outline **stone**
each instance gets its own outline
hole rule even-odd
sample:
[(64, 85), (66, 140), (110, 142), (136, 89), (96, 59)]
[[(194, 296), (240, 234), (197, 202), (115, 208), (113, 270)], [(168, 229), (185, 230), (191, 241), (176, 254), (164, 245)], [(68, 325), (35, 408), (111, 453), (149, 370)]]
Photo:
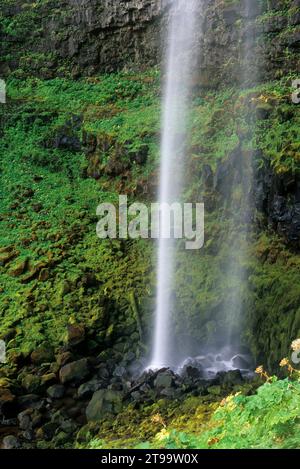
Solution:
[(85, 340), (85, 330), (84, 326), (80, 325), (69, 324), (67, 327), (67, 341), (70, 346), (75, 346), (81, 343)]
[(182, 377), (184, 380), (187, 379), (198, 380), (202, 378), (203, 374), (203, 373), (200, 367), (186, 366), (183, 371), (182, 373)]
[(35, 428), (41, 425), (42, 419), (42, 414), (37, 410), (33, 410), (32, 414), (31, 415), (31, 422), (32, 428)]
[(128, 362), (131, 362), (136, 359), (136, 354), (132, 351), (128, 351), (124, 356), (124, 360)]
[(177, 394), (177, 390), (174, 388), (164, 388), (160, 393), (160, 395), (165, 397), (169, 399), (173, 399), (175, 398)]
[(20, 409), (21, 410), (25, 410), (29, 408), (37, 409), (41, 409), (44, 405), (44, 401), (39, 396), (35, 394), (27, 394), (22, 396), (18, 397), (17, 402)]
[(65, 351), (67, 352), (63, 352), (57, 355), (56, 358), (57, 363), (59, 366), (63, 366), (73, 361), (73, 354), (69, 351)]
[(28, 409), (24, 411), (20, 413), (19, 413), (17, 417), (19, 422), (19, 427), (20, 429), (25, 431), (31, 429), (31, 416), (32, 410), (30, 409)]
[(65, 432), (67, 434), (71, 434), (75, 432), (77, 429), (77, 425), (71, 419), (67, 419), (62, 422), (60, 426), (64, 433)]
[(237, 385), (243, 384), (244, 381), (241, 373), (239, 369), (235, 370), (231, 370), (226, 372), (221, 372), (217, 373), (216, 378), (220, 382), (221, 386), (225, 386), (229, 387)]
[(100, 380), (94, 379), (90, 381), (82, 384), (81, 384), (78, 390), (77, 394), (79, 399), (84, 399), (88, 398), (92, 396), (94, 392), (98, 391), (102, 386), (102, 382)]
[(83, 359), (73, 362), (67, 364), (60, 369), (59, 374), (60, 380), (62, 384), (69, 383), (69, 382), (78, 383), (82, 382), (86, 378), (88, 377), (90, 371), (89, 369), (88, 360), (84, 357)]
[(154, 384), (155, 388), (160, 389), (170, 388), (172, 386), (174, 378), (173, 374), (169, 371), (159, 372), (154, 382)]
[(42, 384), (48, 386), (56, 382), (57, 378), (55, 373), (48, 373), (44, 375), (42, 375), (41, 380)]
[(34, 393), (40, 390), (41, 386), (41, 380), (39, 376), (31, 374), (26, 374), (22, 380), (22, 384), (23, 388), (25, 388), (28, 393)]
[(92, 398), (87, 407), (86, 411), (86, 415), (88, 422), (102, 420), (105, 416), (118, 414), (122, 409), (122, 405), (123, 395), (121, 392), (112, 390), (100, 390), (95, 392)]
[(113, 373), (113, 376), (119, 377), (123, 377), (126, 373), (126, 369), (122, 366), (117, 366)]
[(243, 370), (243, 369), (248, 370), (250, 369), (250, 364), (246, 359), (246, 358), (241, 355), (237, 355), (232, 358), (232, 366), (238, 369)]
[(133, 391), (131, 394), (131, 397), (133, 401), (138, 402), (142, 401), (143, 399), (143, 397), (141, 393), (137, 391)]
[(13, 435), (8, 435), (3, 438), (2, 444), (2, 448), (5, 449), (11, 450), (12, 449), (16, 449), (20, 448), (20, 441)]
[(99, 368), (97, 372), (97, 376), (101, 379), (108, 379), (110, 375), (110, 374), (107, 368), (103, 363)]
[(33, 441), (34, 439), (34, 433), (33, 431), (29, 429), (29, 430), (24, 431), (22, 432), (22, 436), (25, 440), (29, 441)]
[(31, 362), (37, 365), (40, 365), (44, 363), (49, 363), (53, 360), (54, 356), (52, 348), (47, 346), (41, 346), (31, 353)]
[(56, 384), (58, 385), (53, 385), (48, 388), (47, 391), (47, 395), (52, 399), (60, 399), (64, 396), (65, 392), (65, 387), (62, 385)]

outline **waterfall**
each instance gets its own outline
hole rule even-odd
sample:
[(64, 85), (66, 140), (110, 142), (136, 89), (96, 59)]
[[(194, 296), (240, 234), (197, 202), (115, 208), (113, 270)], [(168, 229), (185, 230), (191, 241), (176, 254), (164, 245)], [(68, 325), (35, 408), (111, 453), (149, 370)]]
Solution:
[[(198, 51), (196, 41), (196, 35), (199, 24), (198, 19), (201, 8), (202, 0), (171, 0), (170, 22), (168, 34), (166, 80), (164, 93), (161, 150), (160, 189), (159, 200), (160, 204), (166, 203), (170, 204), (180, 201), (184, 183), (185, 153), (185, 146), (187, 138), (187, 123), (189, 103), (189, 97), (191, 92), (193, 72), (197, 62)], [(157, 368), (173, 365), (174, 334), (172, 324), (172, 293), (175, 263), (176, 241), (171, 239), (164, 239), (161, 234), (158, 249), (157, 294), (154, 333), (153, 353), (150, 368)], [(164, 233), (166, 220), (162, 216), (160, 228), (160, 233)]]
[[(253, 204), (252, 197), (253, 177), (252, 160), (253, 148), (249, 148), (248, 151), (243, 150), (243, 144), (254, 138), (256, 126), (256, 119), (251, 107), (251, 96), (245, 104), (247, 115), (246, 121), (248, 128), (248, 138), (240, 137), (239, 149), (232, 169), (237, 175), (237, 181), (235, 180), (233, 186), (241, 188), (239, 199), (235, 203), (233, 193), (231, 197), (229, 222), (230, 224), (228, 236), (226, 241), (229, 247), (226, 272), (226, 276), (231, 284), (231, 293), (224, 303), (224, 315), (228, 321), (227, 348), (237, 353), (241, 346), (240, 339), (244, 324), (244, 309), (243, 298), (248, 282), (245, 265), (248, 258), (249, 240), (251, 233), (253, 214)], [(241, 41), (242, 45), (240, 62), (241, 68), (239, 76), (239, 91), (256, 86), (259, 81), (259, 69), (256, 58), (255, 37), (253, 33), (253, 23), (255, 19), (255, 3), (251, 0), (244, 0), (243, 12), (245, 25), (241, 32)]]
[[(205, 350), (199, 343), (199, 355), (194, 358), (187, 357), (182, 363), (182, 357), (188, 355), (192, 350), (188, 343), (184, 345), (186, 355), (181, 354), (176, 344), (176, 334), (173, 319), (176, 308), (174, 302), (175, 293), (174, 280), (177, 266), (176, 261), (177, 244), (175, 239), (165, 239), (161, 234), (167, 231), (165, 224), (169, 222), (162, 216), (160, 228), (160, 237), (158, 249), (157, 292), (155, 318), (151, 360), (149, 368), (156, 369), (167, 367), (181, 369), (192, 360), (193, 364), (197, 363), (207, 372), (207, 376), (212, 376), (219, 371), (234, 369), (238, 366), (241, 370), (248, 371), (246, 364), (250, 362), (247, 352), (241, 345), (241, 337), (243, 324), (244, 290), (247, 283), (246, 267), (248, 240), (251, 230), (251, 191), (253, 179), (251, 164), (252, 153), (243, 150), (243, 136), (231, 166), (234, 176), (233, 184), (228, 189), (230, 203), (224, 206), (224, 216), (223, 241), (228, 250), (225, 260), (224, 281), (228, 287), (224, 295), (219, 328), (215, 335), (215, 346)], [(185, 174), (187, 149), (189, 144), (188, 125), (194, 72), (200, 68), (198, 59), (201, 55), (198, 38), (201, 33), (201, 22), (203, 0), (170, 0), (170, 12), (163, 106), (159, 203), (170, 204), (181, 201), (185, 187)], [(250, 75), (249, 71), (255, 63), (255, 53), (252, 23), (255, 17), (255, 11), (251, 0), (244, 0), (243, 15), (245, 26), (241, 31), (241, 49), (239, 83), (240, 90), (256, 83), (258, 78), (256, 73)], [(250, 111), (249, 129), (253, 136), (253, 119)], [(241, 197), (237, 200), (234, 193), (241, 190)]]

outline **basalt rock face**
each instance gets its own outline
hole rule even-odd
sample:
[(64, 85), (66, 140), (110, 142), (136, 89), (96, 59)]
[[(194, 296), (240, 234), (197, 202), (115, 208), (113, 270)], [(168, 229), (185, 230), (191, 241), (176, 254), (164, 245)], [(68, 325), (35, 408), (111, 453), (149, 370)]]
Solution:
[(133, 64), (152, 65), (156, 62), (158, 54), (159, 20), (162, 10), (161, 1), (151, 0), (134, 0), (126, 1), (106, 0), (102, 2), (95, 0), (66, 0), (61, 7), (65, 10), (65, 15), (61, 16), (60, 12), (53, 12), (49, 22), (45, 26), (45, 35), (54, 37), (50, 44), (50, 50), (61, 57), (73, 60), (80, 71), (84, 69), (90, 74), (100, 69), (105, 72), (109, 72), (128, 67)]
[[(58, 7), (54, 1), (38, 4), (31, 1), (25, 4), (18, 0), (0, 7), (4, 17), (13, 19), (13, 28), (7, 28), (4, 23), (0, 29), (0, 34), (3, 51), (0, 67), (0, 74), (7, 74), (18, 67), (27, 75), (36, 75), (48, 78), (71, 73), (75, 76), (88, 75), (125, 69), (140, 69), (159, 64), (170, 14), (169, 0), (63, 0)], [(235, 83), (240, 81), (241, 74), (251, 80), (276, 78), (291, 71), (300, 71), (299, 57), (300, 39), (300, 29), (299, 0), (291, 0), (288, 5), (284, 0), (261, 2), (257, 0), (245, 0), (227, 3), (214, 0), (204, 0), (202, 11), (202, 26), (199, 30), (198, 44), (199, 52), (199, 76), (195, 77), (195, 83), (205, 87), (218, 86), (225, 83)], [(248, 67), (245, 72), (245, 58)], [(11, 55), (5, 56), (8, 49)]]
[[(26, 3), (26, 8), (17, 0), (10, 5), (1, 7), (5, 17), (15, 17), (15, 23), (22, 22), (26, 16), (28, 21), (32, 26), (32, 30), (26, 32), (24, 27), (20, 33), (17, 28), (14, 32), (6, 30), (2, 27), (1, 38), (5, 48), (15, 48), (17, 53), (18, 46), (22, 44), (23, 51), (27, 49), (31, 71), (47, 77), (52, 77), (66, 72), (66, 68), (75, 75), (91, 75), (97, 72), (110, 72), (126, 68), (150, 66), (158, 62), (160, 39), (160, 19), (166, 2), (159, 0), (63, 0), (57, 9), (57, 3), (52, 1), (39, 5), (30, 2)], [(6, 63), (6, 67), (2, 64), (3, 70), (12, 69), (21, 64), (15, 57)], [(41, 61), (43, 54), (45, 61)]]
[(283, 238), (289, 246), (297, 250), (299, 249), (300, 233), (300, 181), (296, 174), (289, 173), (281, 174), (276, 174), (268, 164), (264, 168), (257, 171), (257, 176), (255, 184), (255, 205), (259, 212), (265, 214), (267, 224)]

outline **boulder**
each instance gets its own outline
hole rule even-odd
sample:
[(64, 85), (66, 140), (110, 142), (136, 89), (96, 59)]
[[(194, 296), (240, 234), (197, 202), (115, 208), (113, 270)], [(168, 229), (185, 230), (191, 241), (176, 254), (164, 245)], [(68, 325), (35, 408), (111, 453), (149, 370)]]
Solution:
[(18, 439), (13, 435), (8, 435), (3, 438), (2, 447), (3, 449), (7, 449), (11, 450), (12, 449), (16, 449), (20, 448), (20, 443)]
[(80, 325), (69, 324), (67, 327), (67, 340), (68, 344), (72, 347), (77, 345), (83, 342), (85, 338), (85, 330), (84, 326)]
[(107, 389), (105, 390), (100, 390), (95, 392), (86, 410), (86, 416), (88, 421), (97, 421), (102, 420), (105, 416), (118, 414), (122, 409), (122, 405), (123, 395), (120, 391), (116, 391)]
[(249, 370), (250, 368), (250, 364), (246, 359), (246, 358), (241, 355), (237, 355), (232, 358), (232, 366), (238, 369), (244, 369)]
[(65, 387), (62, 385), (61, 385), (57, 384), (59, 385), (54, 385), (50, 386), (47, 390), (47, 395), (52, 399), (60, 399), (64, 396), (65, 392)]
[(231, 370), (226, 372), (221, 372), (217, 373), (216, 378), (222, 386), (230, 387), (233, 386), (243, 384), (244, 381), (241, 373), (239, 369), (235, 370)]
[(154, 385), (156, 389), (164, 389), (172, 387), (174, 381), (174, 377), (173, 373), (170, 370), (159, 372), (154, 382)]
[(82, 384), (78, 389), (78, 390), (77, 394), (79, 399), (84, 399), (88, 398), (92, 396), (94, 392), (98, 391), (102, 386), (102, 382), (100, 380), (94, 379), (92, 380)]
[(46, 363), (52, 362), (52, 361), (54, 357), (53, 350), (51, 347), (45, 346), (41, 346), (31, 353), (31, 360), (33, 364), (40, 365)]
[(190, 379), (194, 381), (199, 380), (203, 377), (203, 372), (199, 366), (195, 367), (189, 365), (185, 367), (181, 375), (184, 380), (189, 379), (190, 381)]
[(28, 409), (18, 414), (17, 419), (18, 417), (19, 427), (20, 429), (24, 431), (30, 430), (32, 426), (31, 419), (31, 417), (32, 409)]
[(29, 408), (38, 409), (39, 409), (43, 408), (44, 404), (44, 400), (41, 400), (40, 396), (39, 396), (35, 394), (27, 394), (17, 398), (18, 405), (20, 410), (25, 410)]
[(75, 383), (79, 383), (83, 381), (88, 377), (89, 373), (89, 368), (88, 361), (85, 357), (83, 359), (69, 363), (62, 367), (59, 372), (60, 381), (63, 384), (71, 382)]
[(34, 393), (38, 392), (41, 388), (41, 380), (39, 376), (32, 374), (26, 374), (22, 380), (22, 385), (28, 393)]
[(56, 360), (58, 365), (61, 366), (63, 366), (73, 361), (73, 355), (71, 352), (67, 351), (63, 352), (62, 352), (56, 356)]

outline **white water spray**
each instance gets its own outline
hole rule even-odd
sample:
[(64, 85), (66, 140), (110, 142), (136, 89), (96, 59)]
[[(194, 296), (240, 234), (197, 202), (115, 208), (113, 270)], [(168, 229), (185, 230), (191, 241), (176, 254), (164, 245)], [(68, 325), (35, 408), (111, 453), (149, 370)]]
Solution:
[[(202, 0), (171, 0), (171, 16), (168, 41), (166, 80), (163, 110), (163, 131), (161, 147), (160, 191), (159, 202), (169, 204), (180, 201), (184, 180), (185, 147), (187, 136), (187, 123), (190, 91), (191, 92), (193, 72), (197, 62), (198, 51), (195, 38), (199, 24), (198, 19), (201, 8)], [(160, 238), (159, 245), (157, 283), (157, 298), (155, 324), (153, 352), (150, 368), (159, 368), (173, 365), (174, 331), (171, 321), (173, 307), (172, 302), (172, 293), (175, 264), (174, 256), (176, 247), (174, 240)], [(161, 219), (161, 233), (164, 232), (167, 220)]]

